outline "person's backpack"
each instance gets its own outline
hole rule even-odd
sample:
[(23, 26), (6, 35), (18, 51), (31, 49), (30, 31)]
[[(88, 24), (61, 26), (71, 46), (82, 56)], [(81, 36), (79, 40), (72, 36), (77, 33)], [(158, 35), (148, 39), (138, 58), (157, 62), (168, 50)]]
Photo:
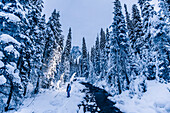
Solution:
[(68, 89), (69, 92), (71, 90), (71, 86), (69, 86)]

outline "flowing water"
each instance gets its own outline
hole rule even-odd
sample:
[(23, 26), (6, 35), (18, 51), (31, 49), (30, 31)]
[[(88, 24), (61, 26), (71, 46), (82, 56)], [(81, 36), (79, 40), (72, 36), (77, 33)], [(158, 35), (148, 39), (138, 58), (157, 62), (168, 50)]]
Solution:
[(78, 109), (77, 113), (122, 113), (118, 108), (114, 107), (114, 103), (108, 99), (107, 98), (109, 95), (106, 91), (97, 87), (95, 87), (92, 85), (88, 83), (81, 83), (86, 86), (86, 89), (83, 89), (82, 92), (86, 93), (86, 96), (85, 96), (83, 101), (78, 105), (79, 111)]

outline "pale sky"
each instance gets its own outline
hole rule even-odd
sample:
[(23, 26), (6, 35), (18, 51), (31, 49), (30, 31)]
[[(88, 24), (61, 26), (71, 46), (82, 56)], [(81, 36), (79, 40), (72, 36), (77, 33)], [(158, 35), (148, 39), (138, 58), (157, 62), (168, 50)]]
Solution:
[[(72, 29), (72, 46), (75, 45), (77, 45), (81, 47), (82, 39), (84, 37), (85, 37), (88, 50), (94, 45), (96, 37), (97, 37), (97, 33), (100, 33), (100, 29), (102, 28), (105, 29), (111, 25), (112, 21), (113, 13), (112, 15), (113, 9), (113, 3), (111, 3), (115, 0), (44, 0), (44, 8), (43, 13), (47, 14), (46, 15), (47, 20), (55, 8), (58, 11), (60, 11), (60, 22), (62, 25), (63, 34), (65, 35), (65, 41), (67, 36), (69, 27), (73, 28)], [(123, 10), (124, 12), (124, 4), (125, 2), (128, 6), (128, 9), (131, 14), (131, 8), (132, 4), (137, 3), (138, 0), (120, 0), (122, 5)]]

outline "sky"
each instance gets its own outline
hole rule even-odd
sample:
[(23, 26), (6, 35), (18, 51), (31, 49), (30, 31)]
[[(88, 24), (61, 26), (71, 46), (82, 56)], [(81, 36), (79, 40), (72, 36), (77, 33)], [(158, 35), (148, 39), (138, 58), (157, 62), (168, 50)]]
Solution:
[[(113, 9), (113, 1), (115, 0), (44, 0), (44, 8), (43, 13), (47, 14), (46, 15), (47, 20), (53, 11), (55, 9), (60, 12), (60, 22), (62, 26), (63, 34), (65, 36), (65, 40), (66, 40), (68, 32), (68, 30), (71, 26), (72, 30), (72, 46), (80, 46), (81, 48), (82, 42), (82, 38), (85, 37), (86, 43), (88, 50), (94, 45), (97, 35), (98, 34), (99, 34), (102, 27), (104, 30), (110, 26), (112, 22), (113, 14), (112, 15)], [(131, 8), (132, 4), (137, 3), (138, 0), (120, 0), (123, 8), (123, 4), (125, 3), (128, 5), (128, 9), (131, 14)], [(124, 7), (123, 10), (124, 12)]]

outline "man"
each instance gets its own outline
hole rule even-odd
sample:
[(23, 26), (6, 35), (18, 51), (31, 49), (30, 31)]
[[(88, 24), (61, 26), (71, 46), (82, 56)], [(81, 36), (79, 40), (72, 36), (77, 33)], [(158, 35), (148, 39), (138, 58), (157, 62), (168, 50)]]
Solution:
[(66, 92), (67, 90), (67, 98), (71, 97), (70, 96), (71, 87), (69, 83), (67, 87), (67, 88)]

